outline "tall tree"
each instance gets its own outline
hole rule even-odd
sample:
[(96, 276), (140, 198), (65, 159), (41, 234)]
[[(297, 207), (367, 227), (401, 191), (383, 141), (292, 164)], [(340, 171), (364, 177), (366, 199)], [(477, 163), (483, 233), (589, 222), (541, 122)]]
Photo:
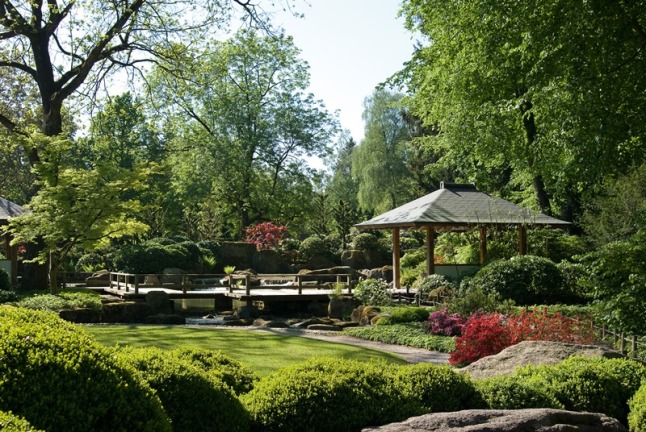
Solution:
[(338, 141), (335, 155), (331, 166), (332, 176), (326, 188), (333, 202), (338, 202), (338, 200), (343, 200), (348, 205), (356, 209), (358, 208), (358, 181), (352, 175), (352, 154), (358, 145), (346, 130), (341, 135)]
[(366, 210), (385, 211), (396, 207), (415, 195), (414, 181), (407, 167), (410, 147), (407, 145), (411, 135), (403, 116), (402, 109), (395, 104), (401, 100), (402, 96), (379, 88), (369, 97), (364, 101), (364, 111), (363, 115), (366, 134), (360, 145), (353, 151), (352, 162), (352, 175), (359, 183), (358, 194), (359, 205)]
[(428, 125), (438, 125), (440, 134), (426, 142), (458, 161), (473, 156), (476, 160), (475, 169), (513, 170), (510, 177), (518, 189), (533, 190), (537, 206), (547, 214), (554, 207), (565, 215), (574, 215), (580, 195), (595, 189), (603, 177), (624, 171), (636, 160), (643, 161), (646, 132), (646, 78), (642, 72), (646, 67), (645, 2), (640, 0), (631, 2), (571, 1), (552, 0), (523, 2), (488, 0), (449, 3), (437, 0), (406, 0), (402, 6), (408, 27), (426, 38), (400, 77), (413, 94), (409, 100), (410, 109)]
[(299, 209), (292, 204), (305, 202), (303, 193), (311, 194), (310, 171), (302, 162), (304, 156), (324, 156), (329, 152), (328, 143), (336, 128), (336, 121), (312, 95), (305, 93), (309, 79), (307, 64), (299, 58), (299, 52), (291, 38), (281, 34), (262, 36), (251, 30), (242, 30), (231, 39), (208, 48), (206, 52), (189, 59), (183, 80), (164, 80), (163, 74), (155, 87), (155, 98), (163, 102), (167, 112), (181, 124), (175, 146), (182, 151), (175, 155), (178, 182), (183, 190), (196, 190), (197, 194), (184, 194), (188, 198), (210, 195), (218, 200), (238, 234), (253, 221), (270, 219), (284, 224), (291, 221), (278, 219), (298, 217)]

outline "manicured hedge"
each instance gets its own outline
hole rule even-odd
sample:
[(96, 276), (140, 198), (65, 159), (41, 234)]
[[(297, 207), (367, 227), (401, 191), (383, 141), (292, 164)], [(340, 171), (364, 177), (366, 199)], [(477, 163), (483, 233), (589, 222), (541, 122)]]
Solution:
[(170, 431), (171, 427), (159, 399), (136, 371), (111, 354), (108, 350), (98, 345), (90, 335), (75, 325), (65, 322), (52, 313), (0, 305), (0, 406), (0, 410), (9, 411), (26, 419), (36, 428), (65, 431)]
[(225, 383), (238, 395), (250, 392), (258, 378), (253, 371), (243, 366), (238, 362), (225, 355), (218, 351), (214, 351), (192, 347), (182, 347), (172, 351), (172, 353), (181, 359), (187, 361), (207, 373), (221, 380)]
[(476, 387), (486, 409), (515, 409), (538, 408), (547, 408), (564, 409), (563, 404), (558, 401), (554, 395), (550, 394), (547, 390), (532, 383), (520, 380), (516, 377), (503, 375), (484, 379), (476, 381)]
[(414, 322), (418, 323), (427, 321), (431, 312), (427, 309), (422, 307), (397, 307), (391, 310), (389, 320), (389, 324), (406, 323), (410, 323)]
[(40, 432), (41, 430), (35, 428), (26, 420), (9, 412), (0, 411), (0, 431), (13, 432)]
[(155, 348), (123, 348), (116, 351), (117, 356), (125, 360), (139, 371), (152, 388), (157, 392), (165, 410), (171, 419), (173, 431), (200, 431), (204, 430), (233, 432), (238, 431), (243, 432), (248, 430), (249, 418), (244, 408), (227, 384), (214, 376), (205, 372), (170, 352)]
[(646, 380), (644, 380), (641, 386), (629, 402), (629, 410), (628, 421), (630, 432), (646, 432)]
[(381, 425), (407, 418), (415, 413), (413, 401), (405, 398), (401, 388), (394, 385), (395, 367), (382, 364), (325, 358), (319, 358), (283, 369), (276, 372), (258, 382), (253, 390), (241, 398), (251, 413), (253, 424), (253, 430), (278, 432), (285, 431), (301, 432), (356, 431), (371, 425)]

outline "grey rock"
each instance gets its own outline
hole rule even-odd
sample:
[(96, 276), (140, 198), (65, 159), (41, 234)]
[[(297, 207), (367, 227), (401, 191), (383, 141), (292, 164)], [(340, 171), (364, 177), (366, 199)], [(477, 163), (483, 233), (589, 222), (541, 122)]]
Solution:
[(110, 272), (107, 270), (101, 270), (94, 273), (90, 277), (86, 278), (86, 286), (91, 287), (108, 287), (110, 283)]
[(459, 370), (467, 373), (473, 378), (477, 379), (513, 373), (517, 367), (530, 364), (535, 365), (543, 364), (554, 365), (572, 356), (599, 356), (609, 358), (622, 357), (620, 353), (603, 346), (589, 345), (580, 345), (543, 341), (524, 341), (507, 348), (495, 355), (485, 357)]
[(146, 303), (149, 304), (154, 314), (170, 314), (174, 311), (169, 296), (165, 291), (159, 290), (153, 290), (146, 293), (145, 298)]
[(571, 431), (590, 432), (627, 432), (626, 428), (617, 420), (603, 414), (583, 413), (551, 409), (524, 409), (522, 410), (468, 410), (455, 412), (430, 414), (411, 418), (403, 422), (372, 428), (364, 428), (363, 432), (377, 431), (382, 432), (516, 432), (567, 432)]

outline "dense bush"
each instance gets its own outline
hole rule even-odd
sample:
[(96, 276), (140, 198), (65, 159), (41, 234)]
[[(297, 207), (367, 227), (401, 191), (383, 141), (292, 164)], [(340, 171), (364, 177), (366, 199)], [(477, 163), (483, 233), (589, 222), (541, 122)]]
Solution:
[(393, 383), (395, 367), (384, 364), (358, 362), (350, 360), (341, 360), (336, 359), (312, 359), (305, 363), (282, 369), (259, 381), (253, 390), (242, 397), (251, 414), (255, 430), (276, 432), (287, 431), (323, 431), (356, 431), (370, 425), (380, 425), (395, 421), (400, 421), (414, 414), (414, 404), (404, 399), (402, 392)]
[(582, 237), (569, 234), (562, 230), (545, 228), (547, 229), (532, 229), (528, 231), (528, 248), (530, 254), (547, 258), (556, 263), (572, 260), (574, 256), (587, 252), (588, 247)]
[(184, 239), (175, 240), (166, 238), (156, 238), (143, 243), (124, 246), (115, 252), (112, 265), (118, 271), (141, 274), (161, 274), (165, 268), (180, 268), (187, 271), (201, 272), (205, 262), (215, 260), (215, 255), (207, 245), (202, 247), (195, 243)]
[(330, 252), (326, 240), (320, 237), (316, 236), (311, 236), (301, 241), (299, 248), (299, 254), (303, 260), (308, 260), (314, 256), (329, 256)]
[(625, 359), (608, 359), (597, 357), (572, 357), (554, 366), (528, 366), (518, 369), (513, 376), (518, 380), (543, 389), (558, 400), (568, 410), (594, 412), (600, 412), (616, 418), (626, 425), (628, 413), (628, 401), (638, 390), (641, 382), (646, 376), (646, 368), (640, 363)]
[(98, 252), (92, 252), (80, 256), (76, 262), (75, 267), (75, 272), (94, 272), (103, 269), (108, 269), (109, 267), (108, 263), (109, 261), (107, 257), (103, 254)]
[(65, 289), (57, 294), (37, 293), (28, 296), (19, 301), (18, 305), (25, 308), (52, 311), (59, 311), (65, 309), (74, 309), (87, 308), (97, 310), (102, 308), (101, 298), (99, 294), (89, 289)]
[(490, 263), (473, 276), (471, 280), (472, 285), (483, 288), (484, 292), (498, 292), (503, 299), (510, 299), (519, 305), (528, 305), (562, 303), (566, 303), (572, 300), (569, 293), (563, 291), (563, 283), (561, 275), (555, 264), (547, 258), (526, 255), (512, 258), (508, 260), (500, 260)]
[(629, 401), (629, 410), (628, 421), (630, 432), (646, 432), (646, 379), (639, 389)]
[(369, 233), (360, 233), (355, 236), (352, 241), (352, 245), (353, 249), (359, 250), (370, 251), (379, 251), (383, 248), (379, 237), (373, 234)]
[(245, 229), (245, 235), (246, 233), (245, 242), (255, 244), (258, 250), (275, 250), (280, 242), (287, 233), (287, 227), (276, 225), (271, 222), (262, 222)]
[(159, 399), (136, 372), (96, 343), (85, 331), (60, 319), (52, 313), (5, 306), (0, 306), (0, 399), (0, 410), (10, 411), (25, 418), (35, 427), (48, 430), (83, 431), (145, 430), (152, 431), (170, 431), (170, 425)]
[(402, 323), (420, 322), (425, 321), (428, 319), (430, 313), (428, 309), (421, 307), (398, 307), (393, 309), (390, 313), (389, 320), (391, 324)]
[(35, 428), (26, 420), (18, 416), (13, 415), (11, 412), (6, 412), (0, 411), (0, 431), (13, 432), (38, 432), (39, 430)]
[(423, 327), (418, 323), (406, 323), (404, 324), (397, 324), (369, 327), (364, 326), (348, 328), (344, 329), (344, 333), (363, 339), (392, 344), (402, 345), (448, 353), (455, 349), (455, 339), (452, 337), (433, 335), (428, 334), (427, 329)]
[(451, 281), (442, 275), (436, 274), (432, 274), (420, 278), (413, 286), (413, 288), (417, 289), (417, 295), (420, 300), (425, 301), (431, 300), (440, 297), (450, 297), (457, 288), (456, 284)]
[(495, 291), (486, 291), (481, 287), (473, 285), (469, 278), (463, 280), (457, 293), (449, 299), (448, 306), (449, 311), (459, 314), (466, 317), (478, 312), (483, 313), (491, 313), (495, 312), (506, 313), (514, 303), (512, 300), (503, 300), (500, 294)]
[(238, 362), (225, 355), (218, 351), (214, 351), (191, 347), (183, 347), (171, 351), (174, 355), (183, 360), (188, 361), (197, 367), (221, 380), (225, 383), (238, 395), (249, 392), (253, 387), (258, 378), (253, 371), (243, 366)]
[(7, 291), (11, 290), (11, 283), (9, 275), (4, 269), (0, 269), (0, 291)]
[(172, 422), (173, 431), (190, 431), (201, 430), (224, 431), (246, 431), (249, 425), (247, 412), (227, 384), (202, 370), (170, 353), (156, 348), (126, 348), (116, 351), (116, 354), (137, 369), (156, 392)]
[(392, 303), (391, 297), (388, 291), (389, 287), (389, 284), (383, 280), (377, 279), (367, 279), (358, 283), (357, 287), (354, 290), (354, 298), (361, 302), (363, 305), (380, 306), (386, 306)]
[(486, 408), (491, 409), (516, 409), (539, 408), (547, 408), (564, 409), (563, 405), (556, 398), (543, 388), (531, 383), (520, 380), (512, 376), (503, 375), (475, 381), (477, 390)]
[(429, 333), (434, 335), (455, 336), (460, 336), (462, 333), (462, 329), (466, 321), (464, 317), (457, 313), (449, 314), (447, 308), (445, 308), (434, 312), (429, 315), (427, 324)]
[(413, 400), (419, 407), (420, 412), (428, 413), (456, 411), (476, 407), (478, 403), (477, 393), (473, 382), (466, 376), (448, 367), (435, 365), (427, 363), (401, 366), (396, 373), (395, 383), (401, 390), (406, 401)]
[(0, 304), (7, 303), (17, 302), (19, 300), (19, 296), (15, 291), (9, 290), (0, 290)]
[(451, 353), (450, 362), (455, 365), (464, 365), (501, 351), (505, 348), (525, 340), (540, 340), (579, 344), (588, 344), (594, 342), (594, 335), (590, 323), (585, 321), (578, 321), (565, 317), (558, 313), (548, 314), (545, 309), (528, 311), (523, 309), (519, 313), (507, 316), (497, 313), (485, 315), (481, 314), (473, 314), (463, 326), (462, 335), (456, 341), (456, 350)]

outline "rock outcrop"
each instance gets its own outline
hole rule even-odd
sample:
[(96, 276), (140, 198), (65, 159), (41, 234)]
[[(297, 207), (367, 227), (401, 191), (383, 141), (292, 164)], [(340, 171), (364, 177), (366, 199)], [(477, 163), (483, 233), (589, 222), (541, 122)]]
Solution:
[(621, 357), (621, 354), (606, 347), (593, 345), (580, 345), (543, 341), (524, 341), (507, 348), (495, 355), (485, 357), (459, 370), (469, 373), (472, 378), (477, 379), (500, 375), (513, 373), (517, 367), (529, 364), (536, 365), (543, 364), (554, 365), (572, 356), (599, 356), (609, 358)]
[(372, 428), (364, 428), (363, 432), (377, 431), (382, 432), (489, 432), (546, 432), (569, 431), (596, 432), (627, 432), (626, 428), (617, 420), (603, 414), (583, 413), (551, 409), (524, 409), (522, 410), (468, 410), (455, 412), (430, 414), (411, 418), (403, 422)]

